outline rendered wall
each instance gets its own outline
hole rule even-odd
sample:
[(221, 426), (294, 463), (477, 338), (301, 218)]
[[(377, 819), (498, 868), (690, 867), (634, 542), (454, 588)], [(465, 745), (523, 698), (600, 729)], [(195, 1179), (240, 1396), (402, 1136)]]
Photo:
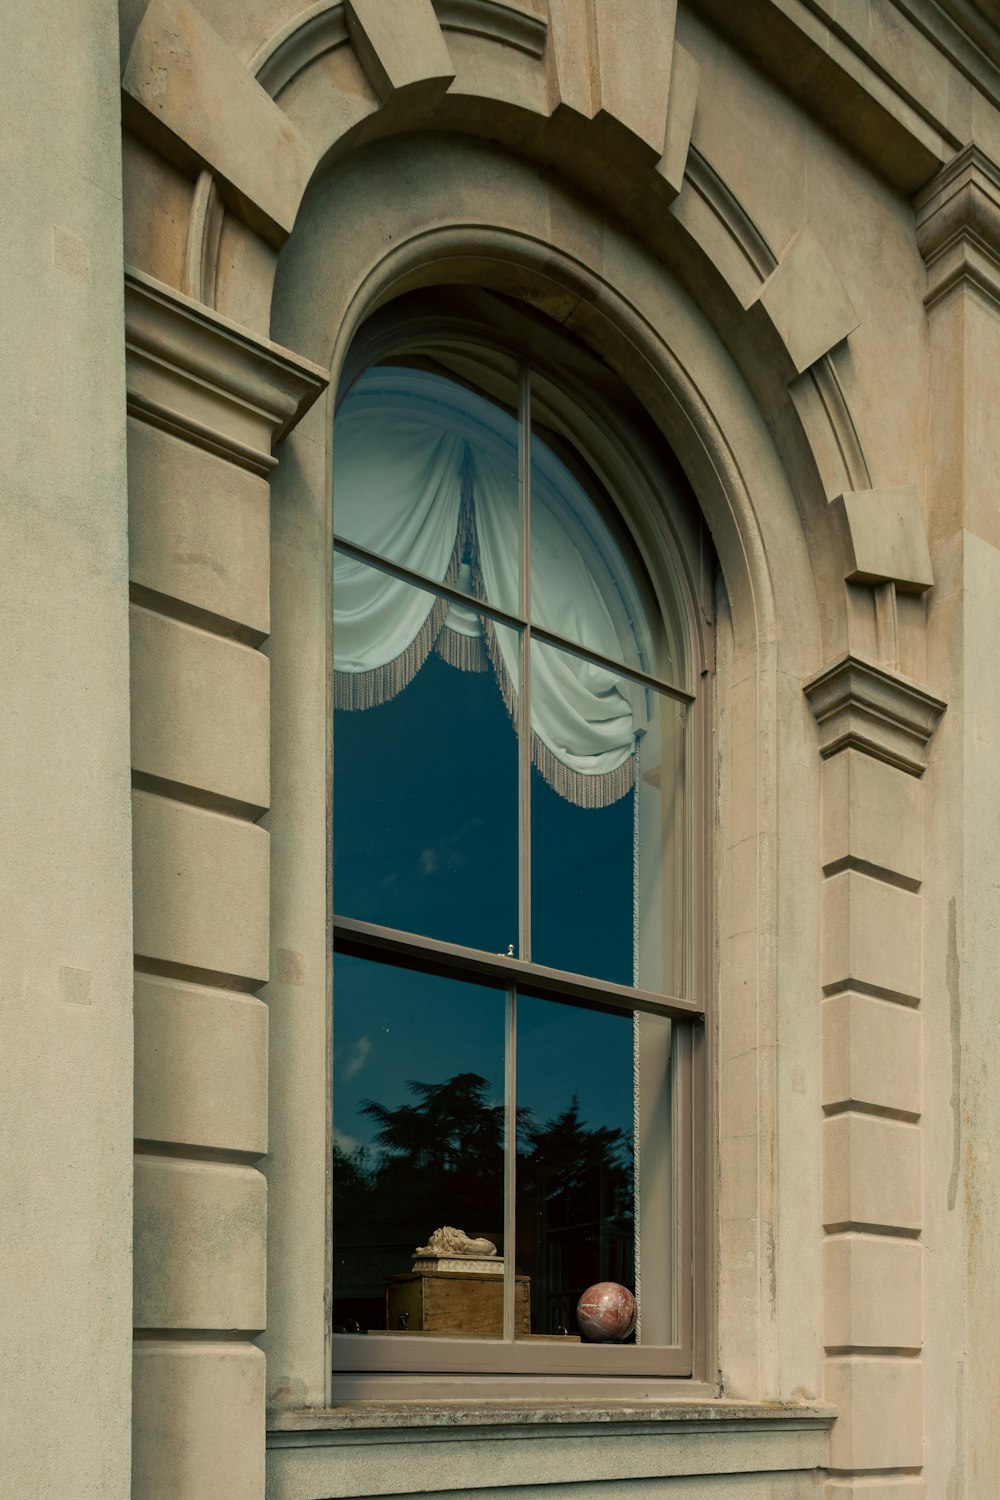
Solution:
[(4, 1158), (0, 1186), (0, 1324), (3, 1328), (0, 1489), (12, 1497), (124, 1500), (129, 1493), (130, 1420), (132, 1019), (127, 590), (118, 15), (114, 0), (41, 0), (5, 8), (0, 97), (3, 179), (0, 281), (3, 332), (0, 500), (2, 663), (0, 670), (0, 1138)]

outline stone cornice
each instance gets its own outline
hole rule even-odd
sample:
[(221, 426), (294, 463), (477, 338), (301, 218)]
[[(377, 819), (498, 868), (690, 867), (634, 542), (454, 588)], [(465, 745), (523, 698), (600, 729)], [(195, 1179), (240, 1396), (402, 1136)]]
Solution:
[(824, 759), (844, 749), (854, 748), (919, 777), (927, 765), (927, 745), (946, 704), (911, 680), (849, 655), (805, 684), (803, 688), (819, 727), (821, 753)]
[(141, 272), (128, 271), (125, 280), (127, 400), (129, 413), (263, 476), (275, 466), (271, 447), (290, 431), (327, 385), (329, 376), (320, 367), (244, 329)]
[[(940, 98), (911, 96), (884, 57), (880, 59), (840, 21), (831, 0), (691, 0), (690, 6), (711, 21), (732, 42), (779, 81), (780, 86), (831, 127), (886, 179), (904, 192), (916, 192), (960, 143), (944, 117), (947, 92)], [(900, 18), (904, 37), (910, 24)], [(863, 16), (865, 7), (855, 7)]]
[(938, 51), (995, 105), (1000, 105), (1000, 32), (975, 0), (890, 0), (895, 8), (911, 20), (920, 32), (931, 40)]
[(963, 148), (935, 177), (915, 200), (918, 243), (928, 269), (928, 291), (924, 302), (930, 307), (960, 283), (970, 284), (1000, 303), (1000, 167), (975, 144)]

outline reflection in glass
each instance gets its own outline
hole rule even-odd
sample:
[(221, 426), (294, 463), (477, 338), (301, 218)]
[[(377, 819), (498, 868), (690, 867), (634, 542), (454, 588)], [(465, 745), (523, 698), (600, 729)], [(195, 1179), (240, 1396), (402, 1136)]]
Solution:
[(518, 943), (518, 787), (517, 742), (511, 715), (516, 709), (518, 642), (516, 633), (381, 572), (336, 553), (334, 639), (334, 909), (338, 914), (499, 953)]
[(503, 1255), (504, 1028), (505, 1006), (503, 992), (338, 954), (334, 963), (333, 1183), (334, 1330), (342, 1332), (386, 1331), (502, 1334), (503, 1274), (483, 1275), (469, 1284), (412, 1273), (415, 1247), (424, 1245), (433, 1231), (447, 1224), (492, 1241)]
[[(651, 624), (651, 614), (637, 588), (638, 563), (628, 560), (583, 482), (584, 468), (574, 474), (566, 460), (572, 452), (552, 433), (546, 441), (534, 431), (531, 440), (531, 622), (606, 657), (650, 674), (669, 674), (672, 666), (664, 657), (663, 643), (658, 651)], [(565, 458), (558, 455), (556, 445), (563, 449)]]
[(535, 1334), (580, 1336), (574, 1312), (581, 1293), (596, 1281), (616, 1281), (635, 1291), (633, 1019), (631, 1015), (607, 1013), (519, 994), (517, 1005), (517, 1089), (518, 1135), (516, 1222), (516, 1270), (530, 1277), (531, 1331)]
[(531, 782), (531, 871), (532, 961), (660, 993), (680, 993), (684, 981), (680, 894), (682, 888), (684, 707), (665, 695), (600, 665), (533, 639), (531, 646), (532, 777)]
[(517, 419), (508, 410), (461, 382), (431, 371), (389, 365), (372, 367), (355, 383), (338, 410), (334, 432), (334, 526), (336, 535), (437, 582), (444, 582), (509, 612), (517, 612), (520, 589), (520, 475)]

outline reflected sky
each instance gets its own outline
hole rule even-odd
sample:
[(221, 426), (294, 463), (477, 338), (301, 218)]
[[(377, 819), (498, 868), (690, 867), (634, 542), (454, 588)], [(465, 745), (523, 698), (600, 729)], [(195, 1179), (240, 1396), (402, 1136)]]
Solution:
[(517, 739), (492, 672), (460, 672), (432, 653), (411, 684), (388, 703), (362, 711), (340, 710), (334, 715), (334, 908), (336, 913), (496, 953), (518, 943), (518, 858)]

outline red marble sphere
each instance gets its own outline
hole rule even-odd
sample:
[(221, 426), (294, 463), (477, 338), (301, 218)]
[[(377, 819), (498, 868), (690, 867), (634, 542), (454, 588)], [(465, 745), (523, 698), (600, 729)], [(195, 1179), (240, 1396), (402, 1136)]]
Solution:
[(635, 1324), (637, 1310), (635, 1297), (625, 1286), (612, 1282), (599, 1282), (587, 1288), (579, 1299), (576, 1310), (577, 1320), (582, 1333), (587, 1339), (597, 1342), (621, 1341), (630, 1334)]

